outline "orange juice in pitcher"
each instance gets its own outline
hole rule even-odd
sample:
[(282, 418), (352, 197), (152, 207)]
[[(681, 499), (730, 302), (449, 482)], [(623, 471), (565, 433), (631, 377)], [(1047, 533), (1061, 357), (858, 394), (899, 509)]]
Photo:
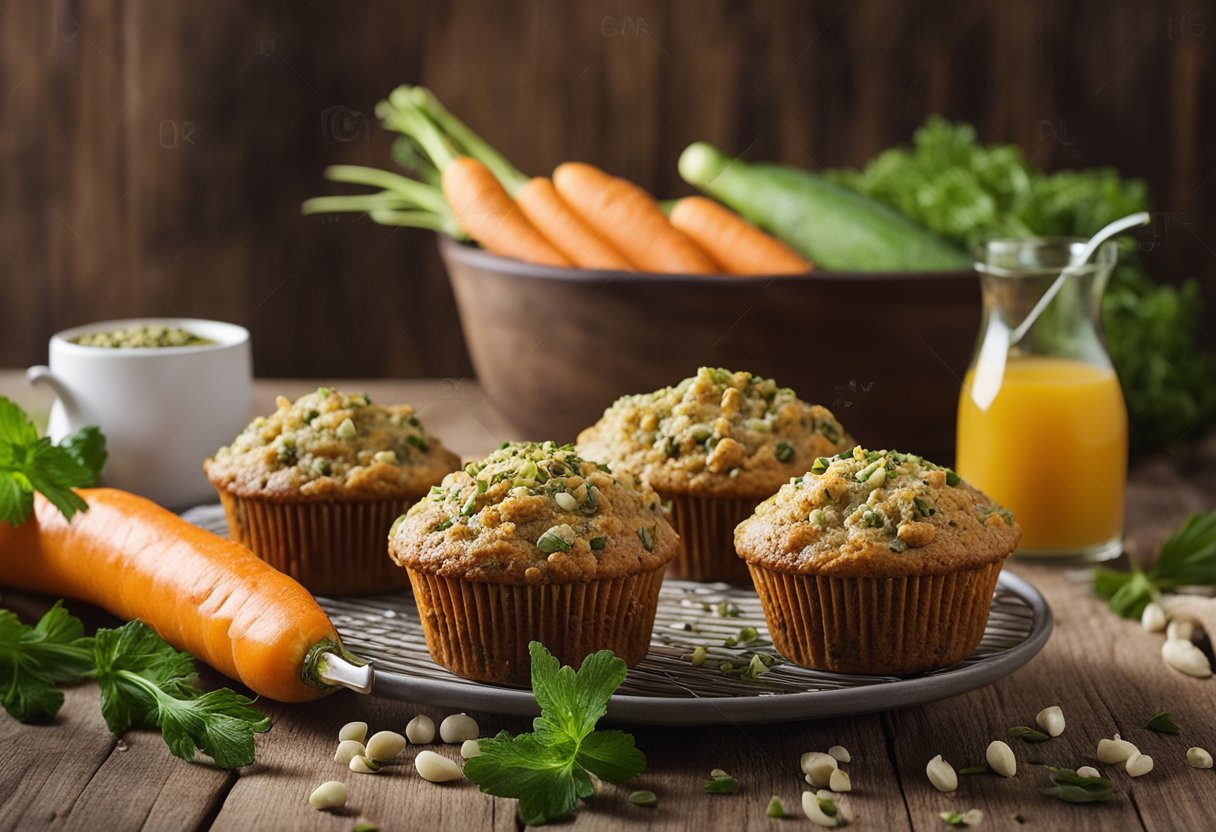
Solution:
[(1127, 460), (1127, 414), (1119, 383), (1100, 338), (1100, 299), (1116, 255), (1113, 242), (1099, 248), (1094, 263), (1069, 269), (1058, 293), (1034, 316), (1029, 312), (1083, 247), (1083, 240), (992, 240), (982, 246), (983, 260), (977, 264), (983, 287), (985, 317), (975, 358), (963, 382), (958, 411), (957, 471), (961, 476), (1012, 511), (1024, 530), (1018, 556), (1085, 561), (1112, 559), (1121, 552)]

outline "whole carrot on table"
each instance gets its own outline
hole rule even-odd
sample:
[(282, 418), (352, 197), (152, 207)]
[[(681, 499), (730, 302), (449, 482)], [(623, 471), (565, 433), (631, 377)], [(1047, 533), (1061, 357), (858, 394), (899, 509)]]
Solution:
[(589, 164), (570, 162), (558, 166), (553, 175), (553, 181), (560, 195), (582, 218), (585, 223), (606, 239), (641, 271), (697, 274), (718, 272), (720, 268), (708, 254), (682, 232), (672, 226), (651, 196), (632, 182), (609, 174)]
[(778, 239), (766, 233), (715, 201), (706, 197), (695, 196), (680, 199), (675, 205), (670, 215), (671, 224), (686, 234), (708, 252), (728, 273), (742, 275), (785, 274), (805, 273), (813, 269), (813, 264)]
[(632, 264), (599, 233), (588, 226), (574, 210), (565, 202), (549, 179), (537, 177), (529, 180), (516, 193), (516, 201), (533, 226), (547, 238), (553, 246), (580, 268), (630, 271), (634, 270)]
[(248, 549), (195, 526), (146, 499), (123, 491), (101, 488), (75, 491), (88, 507), (69, 520), (48, 500), (36, 494), (33, 517), (18, 526), (0, 522), (0, 585), (89, 602), (121, 618), (142, 620), (167, 642), (191, 654), (258, 693), (282, 702), (307, 701), (333, 690), (317, 676), (324, 652), (342, 653), (339, 636), (324, 611), (301, 585), (254, 556)]
[(483, 163), (470, 157), (457, 157), (443, 167), (441, 182), (444, 195), (458, 224), (471, 237), (491, 252), (525, 261), (553, 266), (566, 267), (573, 265), (532, 223), (494, 175)]

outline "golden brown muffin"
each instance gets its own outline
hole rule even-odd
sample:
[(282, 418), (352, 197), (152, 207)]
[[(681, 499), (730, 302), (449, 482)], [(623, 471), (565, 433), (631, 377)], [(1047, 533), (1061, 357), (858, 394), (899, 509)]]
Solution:
[(355, 594), (403, 588), (408, 583), (385, 555), (383, 541), (396, 517), (459, 464), (459, 458), (425, 430), (409, 405), (378, 406), (362, 393), (346, 394), (325, 387), (292, 402), (279, 396), (276, 413), (253, 420), (240, 435), (203, 465), (219, 495), (228, 519), (231, 536), (317, 594)]
[(802, 666), (853, 673), (915, 673), (952, 664), (968, 656), (983, 636), (994, 587), (1003, 563), (1016, 547), (1022, 533), (1010, 513), (958, 478), (954, 472), (911, 454), (858, 449), (817, 460), (806, 474), (792, 479), (735, 529), (735, 547), (751, 571), (775, 645), (781, 653)]
[(408, 572), (432, 658), (459, 675), (483, 681), (523, 685), (529, 684), (528, 641), (539, 640), (564, 663), (576, 666), (592, 651), (608, 648), (632, 665), (646, 655), (664, 569), (680, 548), (677, 535), (665, 518), (657, 495), (649, 487), (578, 456), (572, 447), (546, 443), (507, 443), (486, 458), (449, 475), (394, 525), (389, 542), (390, 556)]
[(673, 522), (684, 543), (684, 551), (672, 566), (672, 576), (704, 581), (721, 580), (744, 584), (748, 579), (744, 565), (736, 558), (731, 542), (734, 527), (751, 513), (757, 503), (772, 494), (794, 474), (807, 470), (816, 458), (853, 446), (853, 441), (828, 409), (799, 400), (793, 390), (749, 373), (701, 367), (696, 376), (652, 393), (627, 396), (616, 401), (596, 424), (580, 433), (577, 448), (582, 455), (609, 463), (614, 472), (625, 471), (643, 478), (671, 505)]

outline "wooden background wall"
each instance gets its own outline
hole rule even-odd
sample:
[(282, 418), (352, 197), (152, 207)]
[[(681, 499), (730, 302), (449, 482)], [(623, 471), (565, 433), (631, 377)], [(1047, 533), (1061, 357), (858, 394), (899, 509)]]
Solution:
[(453, 301), (429, 234), (346, 219), (334, 222), (299, 216), (300, 200), (329, 190), (319, 174), (330, 163), (386, 164), (388, 142), (370, 117), (375, 102), (399, 82), (423, 82), (525, 170), (546, 171), (562, 159), (587, 159), (635, 179), (663, 196), (683, 193), (674, 162), (686, 143), (702, 137), (749, 156), (811, 166), (858, 165), (889, 144), (904, 141), (929, 112), (974, 122), (987, 141), (1017, 141), (1034, 161), (1050, 168), (1104, 164), (1149, 179), (1155, 207), (1178, 218), (1154, 262), (1165, 279), (1198, 274), (1216, 307), (1216, 18), (1192, 2), (957, 0), (922, 5), (889, 0), (830, 2), (467, 0), (443, 3), (323, 0), (0, 0), (0, 368), (44, 360), (46, 337), (60, 328), (102, 318), (154, 314), (186, 314), (244, 322), (253, 329), (260, 375), (439, 376), (469, 373)]

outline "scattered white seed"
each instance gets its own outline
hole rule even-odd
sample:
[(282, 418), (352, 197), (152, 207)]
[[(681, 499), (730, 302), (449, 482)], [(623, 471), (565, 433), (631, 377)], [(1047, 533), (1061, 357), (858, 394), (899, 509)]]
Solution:
[(316, 787), (310, 795), (308, 801), (312, 808), (319, 811), (335, 808), (341, 808), (345, 806), (348, 798), (348, 791), (346, 785), (339, 781), (328, 781)]
[(839, 762), (842, 763), (851, 763), (851, 756), (848, 750), (839, 745), (834, 745), (828, 749), (828, 754)]
[(1143, 610), (1141, 618), (1141, 624), (1144, 630), (1148, 632), (1160, 632), (1166, 628), (1167, 621), (1167, 617), (1163, 607), (1159, 604), (1155, 602), (1150, 602)]
[(380, 771), (381, 765), (377, 762), (364, 755), (357, 755), (350, 760), (349, 764), (349, 768), (352, 772), (359, 773), (374, 774)]
[(1051, 737), (1055, 737), (1059, 736), (1064, 732), (1065, 726), (1065, 718), (1061, 708), (1058, 706), (1054, 705), (1043, 709), (1036, 716), (1036, 724), (1046, 733)]
[(851, 780), (847, 772), (839, 769), (836, 769), (831, 772), (829, 779), (829, 789), (835, 793), (842, 793), (851, 791)]
[(1185, 619), (1173, 619), (1169, 623), (1166, 629), (1167, 640), (1173, 640), (1192, 641), (1194, 637), (1195, 626), (1193, 621)]
[(1194, 768), (1207, 769), (1213, 768), (1213, 755), (1201, 747), (1192, 747), (1187, 750), (1186, 755), (1188, 763)]
[(462, 775), (462, 769), (455, 761), (429, 750), (419, 751), (414, 760), (414, 765), (419, 775), (425, 780), (432, 782), (448, 782), (460, 779)]
[(1150, 756), (1140, 753), (1136, 753), (1126, 760), (1125, 766), (1127, 773), (1132, 777), (1139, 777), (1152, 771), (1154, 764)]
[(478, 738), (481, 732), (475, 720), (464, 713), (449, 715), (440, 723), (439, 732), (441, 738), (444, 743), (461, 743), (466, 740)]
[(461, 757), (467, 760), (480, 755), (481, 753), (479, 745), (479, 740), (475, 739), (471, 739), (463, 742), (460, 749)]
[(1081, 777), (1100, 777), (1101, 775), (1097, 769), (1091, 766), (1082, 766), (1076, 770), (1077, 775)]
[(566, 511), (573, 511), (577, 509), (578, 503), (574, 496), (566, 492), (559, 492), (554, 495), (555, 500), (559, 507)]
[(957, 790), (958, 784), (957, 774), (951, 765), (943, 759), (941, 755), (937, 755), (928, 762), (926, 769), (926, 773), (932, 785), (941, 792), (952, 792)]
[(388, 763), (393, 761), (404, 748), (406, 744), (405, 737), (395, 732), (389, 731), (381, 731), (374, 734), (366, 743), (366, 756), (380, 763)]
[(824, 788), (829, 786), (832, 771), (839, 769), (837, 759), (827, 754), (820, 752), (809, 752), (802, 755), (800, 762), (801, 769), (805, 775), (806, 782), (819, 788)]
[(820, 797), (815, 791), (803, 791), (802, 796), (802, 807), (805, 815), (815, 824), (822, 827), (832, 828), (838, 826), (840, 818), (839, 807), (836, 815), (832, 816), (825, 813), (820, 804)]
[(340, 741), (334, 755), (334, 761), (345, 765), (350, 763), (353, 757), (366, 754), (366, 750), (363, 744), (359, 741), (352, 739), (348, 739)]
[(982, 810), (974, 808), (962, 813), (960, 819), (962, 824), (968, 827), (977, 827), (982, 821), (984, 816)]
[(1161, 654), (1165, 663), (1175, 670), (1184, 674), (1198, 678), (1206, 678), (1212, 675), (1211, 665), (1206, 655), (1196, 645), (1189, 641), (1178, 639), (1167, 639), (1162, 646)]
[(1111, 764), (1126, 762), (1132, 756), (1140, 752), (1134, 744), (1119, 738), (1117, 734), (1114, 739), (1101, 739), (1097, 746), (1097, 757), (1102, 763)]
[(999, 740), (993, 740), (986, 749), (986, 762), (993, 771), (1002, 776), (1008, 778), (1016, 775), (1017, 767), (1016, 758), (1011, 748), (1006, 742)]
[(366, 722), (356, 721), (345, 724), (340, 730), (338, 734), (339, 741), (353, 740), (363, 744), (367, 736), (368, 727)]
[(405, 729), (405, 736), (411, 744), (428, 744), (434, 741), (436, 730), (432, 719), (424, 715), (416, 715), (407, 725)]

